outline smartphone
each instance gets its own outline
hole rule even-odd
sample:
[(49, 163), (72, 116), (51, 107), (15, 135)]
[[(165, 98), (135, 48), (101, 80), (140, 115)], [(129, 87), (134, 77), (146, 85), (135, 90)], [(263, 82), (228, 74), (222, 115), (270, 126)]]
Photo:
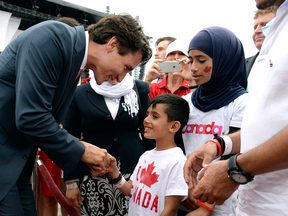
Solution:
[(158, 72), (163, 73), (176, 72), (180, 72), (181, 70), (181, 63), (178, 61), (167, 61), (163, 62), (158, 62), (158, 64), (161, 68), (162, 69)]

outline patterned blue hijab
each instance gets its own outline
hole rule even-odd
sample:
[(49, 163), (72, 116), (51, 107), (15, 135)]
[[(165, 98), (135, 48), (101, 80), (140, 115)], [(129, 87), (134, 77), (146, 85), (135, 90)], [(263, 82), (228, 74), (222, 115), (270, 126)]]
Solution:
[(207, 112), (214, 109), (218, 109), (228, 104), (233, 101), (242, 94), (246, 93), (247, 79), (244, 52), (241, 41), (228, 29), (221, 27), (210, 27), (202, 30), (194, 36), (190, 43), (188, 51), (192, 49), (200, 50), (213, 59), (213, 68), (211, 78), (207, 83), (200, 85), (192, 95), (192, 101), (193, 105), (202, 111)]

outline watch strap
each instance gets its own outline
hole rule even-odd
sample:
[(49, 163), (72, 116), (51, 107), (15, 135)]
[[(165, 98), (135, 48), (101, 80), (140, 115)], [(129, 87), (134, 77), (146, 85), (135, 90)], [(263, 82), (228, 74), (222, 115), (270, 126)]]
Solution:
[(109, 183), (111, 184), (115, 184), (121, 180), (122, 179), (122, 175), (119, 171), (119, 176), (115, 179), (113, 179), (109, 178)]
[[(242, 154), (240, 153), (238, 153), (234, 155), (229, 158), (228, 163), (228, 175), (232, 181), (234, 181), (236, 184), (235, 180), (232, 179), (230, 175), (234, 170), (238, 172), (240, 174), (244, 176), (245, 176), (245, 177), (247, 181), (248, 182), (242, 184), (245, 184), (249, 182), (253, 181), (254, 177), (255, 176), (252, 176), (246, 172), (241, 169), (238, 165), (237, 162), (237, 157)], [(237, 183), (240, 184), (242, 183)]]
[(240, 154), (241, 156), (241, 153), (238, 153), (234, 155), (229, 158), (228, 163), (228, 176), (232, 170), (238, 170), (239, 166), (238, 168), (237, 162), (237, 158)]

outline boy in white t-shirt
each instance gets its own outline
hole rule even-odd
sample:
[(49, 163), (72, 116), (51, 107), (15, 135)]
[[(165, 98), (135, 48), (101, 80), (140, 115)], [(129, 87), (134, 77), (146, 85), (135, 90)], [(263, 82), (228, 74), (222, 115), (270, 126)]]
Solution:
[(129, 211), (128, 215), (133, 216), (141, 215), (142, 216), (146, 215), (150, 216), (157, 215), (176, 215), (180, 202), (186, 198), (188, 193), (188, 188), (183, 176), (183, 169), (186, 159), (181, 148), (176, 145), (175, 141), (175, 137), (181, 136), (181, 131), (187, 122), (189, 114), (189, 107), (187, 102), (181, 97), (171, 94), (163, 94), (157, 96), (151, 101), (147, 112), (147, 116), (144, 120), (145, 138), (156, 139), (156, 148), (146, 152), (140, 157), (137, 165), (129, 181), (126, 181), (121, 175), (117, 167), (115, 158), (113, 158), (109, 168), (109, 174), (111, 179), (111, 183), (114, 183), (125, 196), (130, 196), (129, 207)]

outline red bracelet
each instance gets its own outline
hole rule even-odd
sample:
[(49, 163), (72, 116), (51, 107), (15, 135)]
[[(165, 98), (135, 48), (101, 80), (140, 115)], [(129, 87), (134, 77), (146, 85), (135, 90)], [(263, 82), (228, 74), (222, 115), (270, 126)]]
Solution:
[(216, 158), (215, 159), (219, 158), (220, 157), (222, 152), (222, 148), (219, 142), (217, 141), (219, 140), (213, 139), (209, 140), (205, 143), (205, 144), (209, 142), (214, 142), (217, 146), (218, 154)]
[(211, 212), (214, 211), (214, 208), (212, 208), (203, 203), (199, 200), (196, 201), (203, 207)]

